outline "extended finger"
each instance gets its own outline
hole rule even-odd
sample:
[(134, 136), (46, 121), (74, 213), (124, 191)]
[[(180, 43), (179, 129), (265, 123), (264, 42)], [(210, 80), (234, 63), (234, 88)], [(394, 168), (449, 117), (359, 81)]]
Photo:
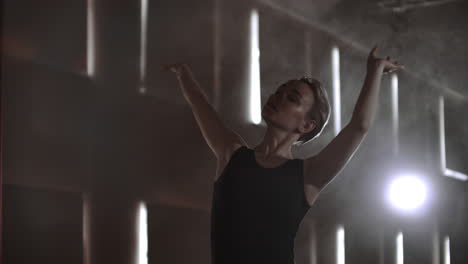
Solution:
[(404, 65), (400, 63), (397, 61), (396, 61), (393, 63), (395, 67), (402, 68), (404, 68)]
[(377, 54), (378, 45), (376, 44), (375, 44), (370, 53), (371, 55), (375, 57)]
[(163, 70), (167, 71), (176, 72), (177, 72), (177, 69), (175, 64), (171, 64), (163, 66)]

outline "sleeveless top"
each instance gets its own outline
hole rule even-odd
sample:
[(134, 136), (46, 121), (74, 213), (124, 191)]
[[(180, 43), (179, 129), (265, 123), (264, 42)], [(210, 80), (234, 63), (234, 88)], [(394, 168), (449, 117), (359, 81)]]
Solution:
[(256, 162), (254, 150), (242, 145), (232, 155), (222, 173), (214, 183), (211, 211), (211, 252), (212, 264), (277, 264), (294, 264), (294, 241), (300, 223), (310, 207), (308, 203), (304, 192), (303, 169), (303, 159), (297, 159), (289, 160), (274, 168), (263, 167)]

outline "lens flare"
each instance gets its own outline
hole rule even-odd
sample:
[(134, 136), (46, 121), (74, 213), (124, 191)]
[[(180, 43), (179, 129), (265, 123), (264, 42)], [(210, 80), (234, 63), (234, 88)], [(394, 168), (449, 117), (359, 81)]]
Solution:
[(426, 186), (423, 181), (416, 177), (410, 176), (405, 177), (397, 178), (392, 183), (389, 190), (389, 199), (392, 204), (396, 207), (405, 210), (409, 210), (414, 209), (422, 205), (426, 198)]

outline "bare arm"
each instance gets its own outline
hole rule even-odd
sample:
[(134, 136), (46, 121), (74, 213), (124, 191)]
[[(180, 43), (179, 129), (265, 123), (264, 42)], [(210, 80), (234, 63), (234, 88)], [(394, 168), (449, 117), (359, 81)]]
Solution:
[(321, 190), (340, 173), (351, 159), (367, 134), (374, 120), (377, 107), (381, 78), (384, 73), (392, 72), (402, 68), (404, 66), (396, 62), (392, 63), (389, 56), (385, 59), (377, 58), (376, 55), (377, 46), (375, 46), (369, 55), (367, 72), (363, 87), (353, 112), (352, 118), (348, 125), (322, 150), (316, 155), (304, 161), (306, 183), (310, 184)]
[(219, 117), (217, 112), (208, 101), (207, 96), (201, 88), (187, 64), (175, 64), (173, 65), (166, 66), (166, 69), (176, 72), (180, 87), (185, 98), (191, 107), (192, 111), (206, 142), (217, 158), (219, 160), (225, 159), (230, 150), (235, 143), (245, 145), (244, 141), (238, 134), (226, 127), (224, 123)]
[(383, 75), (404, 68), (404, 66), (396, 61), (392, 62), (389, 55), (385, 59), (377, 57), (377, 44), (371, 51), (367, 60), (367, 71), (363, 87), (355, 106), (352, 117), (353, 121), (357, 122), (367, 130), (371, 127), (374, 121), (377, 110), (381, 79)]

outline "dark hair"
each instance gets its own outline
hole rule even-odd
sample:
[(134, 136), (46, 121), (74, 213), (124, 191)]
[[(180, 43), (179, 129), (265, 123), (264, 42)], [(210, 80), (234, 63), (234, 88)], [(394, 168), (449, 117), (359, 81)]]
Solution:
[(306, 116), (310, 119), (316, 121), (316, 127), (311, 131), (307, 133), (302, 134), (298, 140), (293, 144), (298, 144), (302, 145), (314, 139), (320, 135), (328, 122), (330, 117), (330, 106), (327, 92), (322, 85), (321, 82), (313, 78), (307, 77), (303, 77), (297, 80), (299, 80), (306, 83), (311, 89), (314, 96), (314, 103), (312, 108), (307, 112)]

